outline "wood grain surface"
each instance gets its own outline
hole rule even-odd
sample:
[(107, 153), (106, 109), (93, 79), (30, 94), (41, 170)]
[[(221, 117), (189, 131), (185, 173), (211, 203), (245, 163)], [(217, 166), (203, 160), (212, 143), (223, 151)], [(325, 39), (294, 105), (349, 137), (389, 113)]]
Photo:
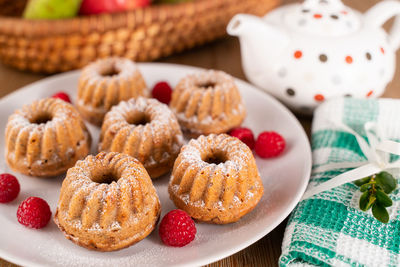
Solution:
[[(241, 67), (240, 51), (237, 39), (229, 37), (227, 37), (213, 43), (179, 54), (159, 60), (161, 62), (175, 63), (222, 70), (236, 77), (246, 80)], [(229, 257), (214, 263), (207, 265), (211, 267), (219, 266), (223, 267), (240, 266), (277, 266), (279, 257), (281, 252), (281, 244), (287, 219), (279, 225), (279, 226), (266, 236), (257, 242), (245, 249)], [(45, 77), (46, 76), (20, 72), (0, 64), (0, 97), (1, 97), (25, 85)], [(398, 53), (396, 76), (385, 92), (384, 97), (400, 98), (400, 53)], [(375, 4), (381, 1), (375, 0), (348, 0), (343, 2), (348, 5), (363, 12)], [(310, 133), (311, 117), (298, 117), (308, 134)], [(0, 266), (3, 267), (17, 266), (0, 259)], [(297, 2), (293, 0), (284, 0), (283, 3)]]

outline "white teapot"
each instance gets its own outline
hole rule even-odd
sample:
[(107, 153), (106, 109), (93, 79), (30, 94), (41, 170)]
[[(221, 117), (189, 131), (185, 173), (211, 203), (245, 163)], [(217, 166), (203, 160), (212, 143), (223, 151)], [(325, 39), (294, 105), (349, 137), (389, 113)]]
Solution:
[[(250, 15), (238, 14), (230, 22), (227, 28), (228, 34), (240, 37), (243, 68), (248, 79), (257, 86), (272, 94), (295, 110), (304, 113), (311, 113), (316, 106), (326, 99), (339, 96), (370, 97), (377, 97), (382, 95), (388, 83), (392, 80), (395, 69), (395, 53), (400, 44), (400, 6), (400, 1), (383, 1), (372, 8), (363, 15), (356, 11), (343, 5), (340, 0), (308, 0), (301, 4), (293, 4), (281, 7), (261, 18)], [(393, 16), (397, 16), (389, 35), (383, 30), (382, 25)]]

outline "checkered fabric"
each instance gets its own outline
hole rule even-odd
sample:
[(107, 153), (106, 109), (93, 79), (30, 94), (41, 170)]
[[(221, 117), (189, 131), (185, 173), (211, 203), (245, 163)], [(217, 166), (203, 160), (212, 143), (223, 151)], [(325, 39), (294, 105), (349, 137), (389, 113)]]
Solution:
[[(326, 266), (400, 266), (400, 192), (399, 187), (390, 195), (394, 202), (392, 207), (388, 208), (390, 219), (389, 224), (384, 224), (378, 221), (372, 216), (371, 211), (363, 212), (359, 209), (358, 204), (361, 193), (356, 185), (348, 183), (314, 196), (309, 199), (300, 202), (293, 212), (287, 225), (282, 246), (282, 254), (279, 261), (280, 266), (307, 266), (311, 265)], [(329, 163), (340, 162), (357, 162), (366, 160), (358, 145), (355, 137), (351, 134), (334, 127), (335, 122), (344, 123), (365, 137), (364, 124), (370, 121), (376, 122), (386, 138), (396, 141), (400, 141), (400, 101), (391, 99), (368, 100), (364, 99), (344, 98), (326, 102), (315, 111), (312, 130), (313, 167), (322, 166)], [(337, 169), (320, 173), (313, 173), (309, 185), (309, 189), (350, 169)], [(399, 171), (391, 172), (396, 178), (400, 178)], [(392, 156), (391, 161), (398, 160), (397, 156)]]

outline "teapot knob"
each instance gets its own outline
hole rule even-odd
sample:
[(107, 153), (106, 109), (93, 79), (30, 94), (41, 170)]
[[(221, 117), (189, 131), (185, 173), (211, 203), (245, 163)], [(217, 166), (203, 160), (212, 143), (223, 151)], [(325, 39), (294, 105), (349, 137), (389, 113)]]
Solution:
[(341, 0), (306, 0), (305, 2), (304, 0), (303, 7), (306, 8), (310, 8), (317, 7), (323, 5), (329, 6), (335, 9), (342, 9), (344, 6)]
[(384, 1), (377, 4), (369, 10), (368, 10), (364, 17), (366, 27), (380, 27), (389, 19), (394, 16), (396, 17), (393, 25), (389, 33), (388, 39), (389, 43), (394, 50), (398, 49), (400, 45), (400, 2), (391, 0), (392, 1)]

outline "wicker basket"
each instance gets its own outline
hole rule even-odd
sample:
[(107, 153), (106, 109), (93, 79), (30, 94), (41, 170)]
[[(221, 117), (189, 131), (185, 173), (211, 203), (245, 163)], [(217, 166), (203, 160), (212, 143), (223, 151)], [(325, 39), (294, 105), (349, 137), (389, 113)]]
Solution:
[(20, 14), (25, 0), (0, 0), (0, 60), (4, 63), (22, 70), (27, 70), (35, 72), (52, 73), (65, 71), (82, 67), (97, 58), (111, 56), (123, 56), (138, 61), (144, 61), (153, 60), (215, 39), (224, 35), (226, 25), (233, 15), (237, 13), (250, 13), (258, 15), (264, 14), (278, 4), (280, 0), (196, 0), (192, 2), (170, 5), (157, 5), (124, 13), (91, 16), (62, 20), (26, 20), (16, 17), (4, 16), (4, 12), (11, 16)]

